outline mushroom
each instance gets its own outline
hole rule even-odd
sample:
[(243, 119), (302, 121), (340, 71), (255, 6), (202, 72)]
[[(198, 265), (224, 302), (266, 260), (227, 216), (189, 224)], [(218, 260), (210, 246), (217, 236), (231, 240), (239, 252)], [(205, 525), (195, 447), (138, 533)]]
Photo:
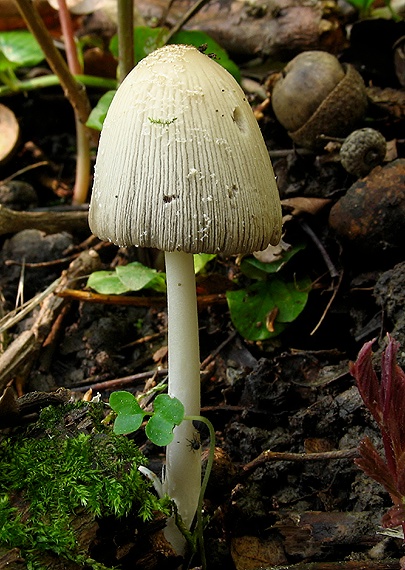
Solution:
[[(253, 112), (240, 86), (224, 68), (191, 45), (169, 45), (152, 52), (133, 69), (120, 86), (111, 104), (102, 129), (96, 163), (89, 218), (90, 228), (95, 235), (123, 246), (133, 245), (160, 249), (165, 252), (168, 306), (168, 392), (184, 404), (186, 415), (200, 415), (200, 386), (198, 325), (193, 254), (202, 252), (229, 255), (257, 251), (279, 242), (281, 231), (281, 206), (269, 155)], [(196, 510), (201, 482), (200, 451), (189, 446), (195, 430), (191, 422), (186, 421), (174, 429), (174, 441), (167, 447), (164, 489), (175, 502), (185, 525), (190, 528)], [(184, 546), (182, 536), (169, 539), (179, 552)]]

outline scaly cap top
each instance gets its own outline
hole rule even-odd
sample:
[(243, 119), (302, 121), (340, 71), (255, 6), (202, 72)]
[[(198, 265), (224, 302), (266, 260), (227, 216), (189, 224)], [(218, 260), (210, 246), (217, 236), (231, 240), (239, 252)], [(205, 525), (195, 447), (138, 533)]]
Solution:
[(224, 68), (192, 46), (169, 45), (151, 53), (136, 66), (121, 84), (109, 108), (101, 134), (96, 164), (89, 220), (92, 233), (118, 244), (157, 248), (164, 251), (179, 250), (192, 253), (248, 253), (264, 249), (271, 243), (278, 244), (281, 232), (281, 207), (269, 155), (253, 112), (239, 84)]

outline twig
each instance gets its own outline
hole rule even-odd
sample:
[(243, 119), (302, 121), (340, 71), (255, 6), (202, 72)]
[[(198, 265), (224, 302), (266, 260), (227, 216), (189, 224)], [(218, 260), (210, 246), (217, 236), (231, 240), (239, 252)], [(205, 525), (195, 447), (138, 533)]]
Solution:
[(60, 277), (42, 292), (37, 295), (19, 307), (8, 313), (0, 319), (0, 334), (4, 332), (8, 329), (14, 326), (24, 318), (28, 314), (49, 295), (54, 291), (60, 282)]
[(203, 370), (207, 367), (210, 362), (219, 354), (226, 345), (234, 339), (237, 333), (236, 331), (232, 331), (228, 337), (211, 353), (205, 358), (201, 364), (200, 369)]
[(322, 315), (317, 324), (311, 332), (310, 334), (311, 336), (316, 333), (317, 329), (318, 330), (326, 316), (339, 290), (343, 277), (343, 271), (342, 271), (339, 277), (339, 279), (337, 285), (333, 288), (333, 292), (330, 299), (329, 300)]
[(332, 278), (338, 277), (339, 273), (336, 269), (326, 250), (323, 245), (318, 238), (315, 233), (305, 221), (300, 220), (300, 224), (302, 228), (312, 240), (320, 252), (322, 256), (330, 274)]
[(209, 0), (197, 0), (196, 2), (181, 18), (173, 27), (165, 38), (165, 43), (168, 43), (171, 38), (195, 15)]
[(113, 390), (121, 386), (138, 384), (154, 376), (167, 376), (168, 370), (166, 369), (158, 369), (135, 374), (91, 384), (87, 383), (83, 383), (89, 381), (88, 379), (80, 383), (80, 386), (71, 389), (73, 391), (84, 391), (89, 389), (96, 390)]
[(257, 468), (265, 463), (272, 461), (291, 461), (296, 462), (309, 461), (332, 460), (353, 459), (359, 456), (357, 448), (341, 450), (313, 453), (301, 453), (279, 452), (275, 452), (268, 450), (264, 451), (255, 459), (243, 466), (243, 474), (249, 474)]
[[(75, 181), (72, 200), (73, 204), (81, 204), (85, 203), (87, 198), (90, 180), (90, 152), (89, 137), (87, 129), (82, 121), (77, 109), (74, 109), (76, 132), (76, 164)], [(59, 18), (64, 40), (68, 65), (70, 71), (72, 75), (82, 73), (82, 67), (79, 61), (72, 23), (66, 0), (58, 0), (59, 14)]]
[(118, 66), (118, 77), (119, 83), (121, 83), (134, 66), (134, 16), (133, 18), (134, 5), (133, 0), (118, 0), (118, 19), (117, 24), (119, 57)]
[(126, 349), (126, 348), (152, 341), (162, 336), (163, 335), (167, 334), (167, 329), (162, 330), (162, 331), (148, 335), (145, 336), (129, 343), (122, 346), (121, 345), (121, 349)]
[(100, 260), (94, 249), (84, 252), (72, 262), (67, 270), (63, 271), (59, 283), (53, 292), (46, 297), (31, 329), (23, 332), (11, 343), (0, 357), (0, 391), (2, 391), (12, 379), (16, 381), (23, 382), (29, 373), (37, 358), (43, 343), (51, 331), (53, 323), (66, 303), (64, 299), (57, 295), (70, 281), (96, 270), (100, 267)]
[(15, 0), (19, 10), (28, 27), (38, 42), (52, 70), (58, 77), (66, 96), (74, 108), (77, 112), (81, 122), (85, 124), (90, 113), (91, 107), (85, 91), (82, 85), (80, 85), (72, 75), (64, 59), (54, 45), (53, 41), (35, 5), (29, 0)]
[(77, 257), (80, 253), (77, 253), (67, 257), (44, 262), (25, 262), (13, 260), (7, 260), (4, 262), (5, 266), (22, 266), (22, 265), (26, 268), (39, 268), (52, 267), (56, 265), (64, 264), (70, 262)]
[(56, 233), (64, 231), (71, 232), (88, 231), (88, 211), (46, 212), (36, 212), (14, 211), (0, 205), (0, 235), (11, 233), (15, 233), (27, 229), (37, 229), (49, 233)]
[(291, 148), (293, 149), (288, 149), (270, 150), (269, 153), (270, 158), (281, 158), (286, 157), (292, 154), (300, 156), (313, 155), (314, 155), (314, 152), (310, 150), (302, 148)]
[(35, 169), (39, 167), (48, 165), (50, 163), (46, 160), (44, 160), (37, 163), (29, 165), (13, 173), (13, 174), (6, 178), (1, 181), (2, 184), (5, 184), (11, 181), (15, 178), (28, 171)]
[(103, 304), (125, 306), (152, 307), (161, 306), (166, 305), (166, 299), (164, 296), (158, 297), (145, 297), (135, 296), (99, 294), (88, 291), (76, 290), (68, 288), (63, 290), (59, 293), (61, 297), (79, 301), (97, 304)]
[[(157, 297), (155, 296), (147, 297), (119, 295), (111, 295), (99, 294), (88, 291), (75, 290), (67, 288), (60, 292), (61, 297), (75, 299), (79, 301), (88, 302), (98, 304), (103, 304), (122, 305), (144, 307), (151, 307), (162, 306), (166, 304), (166, 296)], [(226, 302), (226, 298), (225, 294), (211, 294), (209, 295), (201, 295), (197, 296), (197, 301), (200, 309), (213, 304), (221, 304)]]

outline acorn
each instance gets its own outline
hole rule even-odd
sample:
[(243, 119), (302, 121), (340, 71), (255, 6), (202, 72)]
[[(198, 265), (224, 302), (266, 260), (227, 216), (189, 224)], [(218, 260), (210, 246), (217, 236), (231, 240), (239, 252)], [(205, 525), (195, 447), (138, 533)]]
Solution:
[(339, 152), (341, 163), (347, 172), (359, 178), (366, 176), (374, 168), (382, 163), (386, 154), (387, 145), (386, 140), (380, 132), (371, 128), (363, 128), (352, 132), (344, 141)]
[(344, 137), (349, 134), (364, 115), (367, 107), (367, 98), (365, 85), (363, 79), (353, 66), (349, 64), (341, 64), (334, 55), (322, 51), (308, 51), (300, 54), (288, 63), (281, 74), (271, 82), (271, 101), (274, 113), (279, 122), (285, 127), (289, 135), (296, 144), (303, 147), (316, 150), (323, 147), (325, 143), (321, 136), (330, 137)]

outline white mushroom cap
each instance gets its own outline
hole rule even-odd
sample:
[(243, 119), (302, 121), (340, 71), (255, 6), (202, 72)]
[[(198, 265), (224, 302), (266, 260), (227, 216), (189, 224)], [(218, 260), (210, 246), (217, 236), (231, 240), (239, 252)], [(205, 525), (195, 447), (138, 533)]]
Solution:
[(153, 52), (139, 63), (121, 84), (110, 106), (102, 130), (96, 164), (89, 220), (92, 233), (120, 245), (133, 245), (156, 248), (165, 251), (175, 251), (235, 254), (264, 250), (269, 243), (278, 244), (281, 231), (281, 207), (269, 155), (255, 117), (238, 83), (223, 67), (190, 45), (169, 45)]

